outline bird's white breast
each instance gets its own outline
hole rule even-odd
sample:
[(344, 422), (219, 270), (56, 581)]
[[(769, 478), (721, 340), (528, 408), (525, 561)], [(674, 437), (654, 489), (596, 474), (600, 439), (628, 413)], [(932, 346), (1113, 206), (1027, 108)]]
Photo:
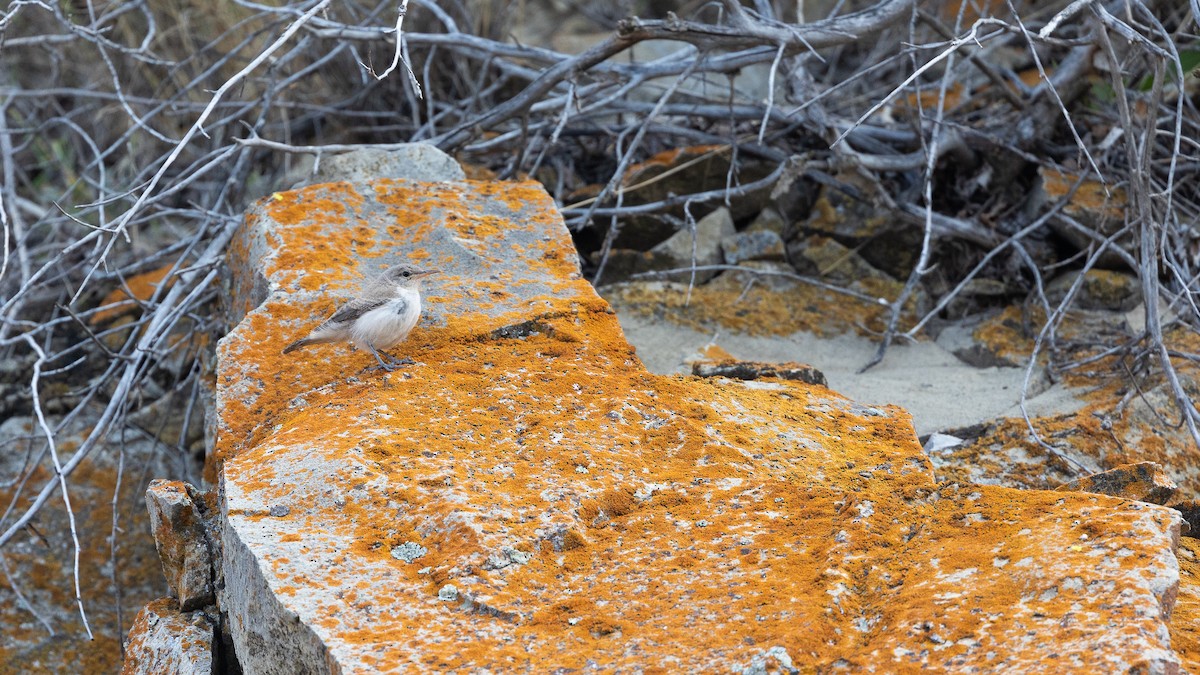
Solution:
[(420, 292), (413, 288), (398, 288), (393, 300), (378, 308), (363, 314), (355, 323), (351, 329), (351, 340), (360, 347), (370, 345), (377, 349), (388, 349), (403, 341), (419, 321), (421, 311)]

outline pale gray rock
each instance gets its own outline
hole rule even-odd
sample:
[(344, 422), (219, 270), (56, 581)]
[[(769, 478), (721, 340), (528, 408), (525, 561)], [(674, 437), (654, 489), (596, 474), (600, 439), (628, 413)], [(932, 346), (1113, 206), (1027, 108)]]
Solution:
[(461, 181), (466, 179), (466, 175), (454, 159), (433, 145), (414, 143), (385, 149), (375, 148), (366, 148), (345, 153), (312, 158), (291, 178), (292, 189), (306, 185), (336, 181), (358, 182), (376, 179), (406, 179), (432, 182)]
[(739, 232), (722, 239), (721, 246), (726, 264), (737, 264), (743, 261), (752, 260), (783, 261), (786, 255), (783, 241), (777, 233), (769, 230)]
[(130, 631), (121, 675), (211, 675), (215, 673), (215, 618), (205, 612), (179, 612), (171, 599), (160, 599), (145, 606), (138, 614)]
[(223, 533), (223, 567), (225, 587), (220, 600), (222, 613), (227, 616), (238, 662), (244, 673), (267, 675), (302, 675), (331, 672), (326, 647), (308, 625), (281, 603), (264, 577), (257, 557), (244, 539), (249, 539), (258, 550), (273, 545), (273, 536), (260, 530), (234, 527), (227, 520)]
[(754, 232), (765, 231), (774, 233), (782, 238), (786, 234), (787, 222), (783, 216), (775, 208), (767, 207), (760, 212), (746, 229), (747, 232)]
[[(722, 207), (697, 221), (694, 232), (688, 228), (682, 229), (663, 242), (654, 247), (651, 252), (669, 259), (673, 267), (691, 267), (694, 263), (697, 267), (721, 264), (722, 260), (721, 244), (722, 240), (737, 233), (729, 209)], [(702, 271), (697, 273), (697, 282), (706, 281), (716, 275), (718, 271)]]

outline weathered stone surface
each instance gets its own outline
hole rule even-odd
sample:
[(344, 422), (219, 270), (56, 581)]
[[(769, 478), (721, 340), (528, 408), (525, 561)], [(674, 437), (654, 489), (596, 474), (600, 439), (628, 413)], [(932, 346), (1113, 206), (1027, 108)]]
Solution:
[(823, 386), (827, 385), (825, 376), (817, 369), (809, 365), (792, 362), (782, 363), (764, 363), (740, 361), (725, 361), (716, 363), (704, 363), (698, 362), (693, 364), (693, 374), (700, 377), (726, 377), (739, 380), (754, 380), (762, 378), (776, 378)]
[[(123, 279), (101, 300), (98, 310), (87, 319), (98, 340), (114, 351), (119, 351), (133, 330), (137, 319), (155, 297), (167, 292), (176, 279), (170, 273), (177, 271), (172, 263)], [(200, 353), (210, 351), (211, 345), (203, 331), (196, 331), (196, 325), (190, 320), (183, 320), (174, 325), (166, 342), (169, 346), (156, 361), (156, 368), (182, 378), (194, 365)], [(159, 399), (159, 392), (148, 391), (143, 394), (147, 400)], [(144, 409), (132, 411), (136, 417), (144, 415)], [(170, 443), (178, 442), (178, 436), (165, 442)], [(157, 434), (158, 430), (149, 432)]]
[(1158, 464), (1151, 462), (1124, 465), (1065, 483), (1056, 489), (1060, 491), (1082, 491), (1141, 501), (1159, 505), (1166, 504), (1175, 493), (1178, 487)]
[(721, 239), (721, 246), (726, 264), (735, 264), (747, 260), (762, 260), (783, 261), (786, 255), (783, 241), (777, 233), (767, 230), (739, 232)]
[[(1178, 499), (1192, 499), (1200, 495), (1200, 450), (1182, 419), (1174, 390), (1161, 370), (1157, 357), (1150, 358), (1144, 371), (1134, 367), (1120, 351), (1094, 361), (1095, 346), (1139, 339), (1144, 328), (1130, 324), (1118, 313), (1090, 311), (1068, 312), (1055, 330), (1060, 349), (1056, 357), (1057, 362), (1088, 361), (1087, 365), (1067, 370), (1066, 382), (1086, 392), (1086, 405), (1074, 414), (1032, 420), (1036, 433), (1060, 451), (1083, 460), (1093, 473), (1126, 464), (1153, 462), (1163, 467), (1169, 478), (1179, 485)], [(975, 329), (973, 338), (991, 354), (1027, 364), (1036, 335), (1046, 319), (1044, 313), (1029, 307), (1010, 306)], [(1045, 448), (1032, 440), (1025, 420), (1012, 420), (1000, 438), (988, 433), (978, 448), (991, 448), (1002, 465), (1022, 461), (1025, 456), (1046, 457)], [(1196, 353), (1200, 348), (1200, 335), (1187, 326), (1175, 325), (1164, 330), (1164, 345), (1174, 353)], [(1200, 367), (1187, 360), (1173, 357), (1175, 376), (1189, 401), (1200, 400)], [(954, 476), (975, 481), (997, 482), (998, 474), (990, 468), (983, 469), (972, 459), (973, 449), (960, 456), (970, 473)], [(1080, 475), (1073, 470), (1055, 482), (1021, 482), (1026, 486), (1051, 487)]]
[[(725, 189), (728, 184), (731, 158), (728, 145), (701, 145), (663, 151), (629, 168), (624, 181), (622, 203), (626, 206), (634, 206), (661, 201), (677, 195)], [(645, 251), (673, 236), (678, 230), (676, 223), (685, 221), (689, 216), (701, 220), (713, 210), (716, 202), (691, 204), (686, 211), (681, 204), (667, 210), (668, 219), (657, 214), (635, 215), (622, 219), (621, 229), (615, 241), (616, 248)], [(772, 163), (742, 156), (737, 163), (738, 182), (743, 185), (762, 179), (775, 168)], [(740, 220), (753, 214), (763, 202), (770, 188), (765, 188), (732, 201), (733, 220)], [(597, 242), (607, 234), (608, 219), (597, 219), (603, 225), (594, 229)]]
[(836, 176), (840, 187), (823, 185), (810, 215), (799, 227), (801, 233), (808, 235), (814, 234), (832, 238), (852, 250), (872, 267), (894, 278), (906, 279), (921, 251), (921, 231), (895, 218), (891, 211), (877, 207), (869, 196), (875, 188), (862, 177), (851, 171), (844, 171)]
[[(1117, 345), (1140, 338), (1145, 328), (1116, 312), (1080, 310), (1067, 312), (1055, 329), (1057, 345), (1056, 363), (1080, 363), (1064, 372), (1064, 381), (1086, 394), (1086, 405), (1072, 414), (1031, 420), (1038, 436), (1062, 453), (1081, 459), (1086, 472), (1099, 472), (1118, 466), (1147, 461), (1158, 463), (1181, 490), (1176, 498), (1194, 498), (1200, 494), (1200, 451), (1181, 416), (1174, 389), (1163, 374), (1157, 356), (1147, 360), (1145, 368), (1129, 362), (1127, 354), (1117, 350), (1097, 359), (1097, 345)], [(980, 323), (971, 336), (984, 352), (1010, 363), (1027, 364), (1035, 340), (1047, 317), (1036, 303), (1009, 307)], [(971, 434), (975, 437), (989, 436), (975, 447), (996, 450), (1001, 463), (1011, 465), (1030, 456), (1046, 456), (1045, 446), (1032, 440), (1027, 423), (1018, 418), (999, 437), (989, 434)], [(955, 474), (954, 478), (1051, 488), (1081, 475), (1070, 466), (1066, 475), (1049, 482), (1010, 482), (972, 460), (973, 449), (959, 456), (967, 472)], [(1200, 334), (1185, 325), (1164, 322), (1164, 345), (1173, 353), (1194, 353), (1200, 350)], [(1200, 367), (1186, 359), (1173, 358), (1176, 379), (1189, 401), (1200, 399)], [(1044, 344), (1037, 362), (1044, 363), (1049, 347)]]
[[(1159, 375), (1152, 380), (1143, 382), (1138, 395), (1134, 397), (1120, 417), (1114, 416), (1118, 421), (1113, 430), (1121, 440), (1121, 452), (1116, 454), (1112, 461), (1154, 461), (1163, 466), (1171, 478), (1180, 484), (1182, 498), (1200, 498), (1200, 449), (1192, 438), (1186, 424), (1179, 423), (1182, 414), (1171, 386)], [(1176, 362), (1176, 376), (1190, 402), (1200, 401), (1200, 371), (1192, 364)], [(1200, 338), (1190, 328), (1181, 327), (1167, 333), (1168, 348), (1186, 353), (1200, 346)], [(1181, 333), (1189, 334), (1184, 340), (1177, 339)]]
[[(680, 230), (648, 251), (617, 249), (610, 251), (601, 282), (606, 285), (627, 280), (637, 274), (652, 271), (718, 265), (723, 262), (720, 245), (723, 238), (735, 232), (734, 225), (728, 209), (720, 208), (697, 221), (694, 234), (690, 229)], [(703, 283), (720, 273), (716, 270), (695, 270), (694, 283)], [(599, 264), (603, 254), (598, 250), (591, 257), (593, 264)]]
[(189, 486), (181, 481), (153, 480), (146, 492), (146, 503), (164, 575), (173, 595), (185, 613), (212, 603), (214, 599), (213, 575), (214, 561), (200, 510), (203, 505), (197, 505), (189, 493)]
[(1187, 526), (1184, 532), (1185, 535), (1189, 535), (1194, 538), (1200, 538), (1200, 499), (1189, 499), (1170, 503), (1170, 507), (1180, 512)]
[(830, 238), (819, 236), (813, 236), (808, 238), (794, 241), (789, 247), (788, 254), (793, 265), (802, 273), (841, 283), (850, 283), (867, 279), (876, 279), (893, 281), (888, 275), (874, 267), (855, 251)]
[(1009, 281), (977, 277), (962, 283), (943, 281), (940, 277), (936, 280), (942, 283), (929, 283), (931, 295), (941, 300), (943, 295), (957, 288), (956, 294), (943, 309), (943, 315), (967, 322), (972, 318), (995, 307), (1006, 299), (1013, 297), (1014, 289)]
[(768, 207), (762, 210), (746, 228), (747, 232), (759, 232), (763, 231), (776, 233), (782, 239), (786, 234), (788, 228), (786, 219), (780, 213), (776, 208)]
[(737, 269), (726, 270), (710, 281), (704, 288), (705, 292), (719, 294), (726, 292), (736, 293), (738, 297), (744, 296), (749, 287), (764, 287), (771, 290), (784, 291), (794, 290), (803, 284), (798, 280), (795, 269), (785, 262), (749, 260), (740, 262)]
[[(1179, 664), (1166, 634), (1179, 571), (1172, 551), (1180, 520), (1172, 509), (1096, 495), (937, 485), (903, 411), (858, 405), (822, 388), (793, 382), (658, 377), (643, 370), (605, 302), (579, 277), (571, 242), (544, 191), (532, 185), (385, 183), (313, 187), (261, 203), (248, 217), (243, 240), (271, 242), (267, 257), (234, 257), (235, 278), (260, 278), (265, 298), (219, 346), (215, 469), (223, 461), (226, 604), (239, 657), (248, 672), (550, 669), (721, 671), (793, 666), (889, 673), (921, 669), (1021, 672), (1168, 672)], [(343, 345), (319, 347), (297, 359), (279, 354), (281, 347), (333, 305), (328, 292), (355, 288), (355, 268), (371, 272), (397, 259), (424, 260), (446, 271), (428, 285), (428, 315), (402, 348), (416, 363), (392, 374), (362, 372), (372, 358)]]
[[(153, 270), (130, 277), (110, 292), (100, 301), (97, 311), (89, 318), (88, 323), (94, 327), (112, 327), (118, 319), (128, 319), (141, 313), (144, 303), (150, 301), (163, 286), (169, 286), (172, 281), (167, 278), (172, 269), (173, 265), (165, 265)], [(107, 335), (103, 338), (108, 346), (115, 348), (120, 346), (123, 333), (116, 333), (115, 338), (111, 335)]]
[(1180, 565), (1180, 582), (1178, 596), (1171, 622), (1171, 633), (1172, 645), (1179, 653), (1182, 673), (1200, 673), (1200, 539), (1184, 538), (1181, 542), (1178, 553)]
[[(1072, 307), (1082, 309), (1127, 312), (1133, 309), (1142, 302), (1142, 292), (1141, 285), (1137, 278), (1130, 274), (1108, 270), (1092, 269), (1084, 273), (1076, 271), (1062, 274), (1052, 280), (1046, 287), (1047, 300), (1055, 307), (1062, 301), (1073, 286), (1079, 284), (1073, 299)], [(1080, 275), (1084, 279), (1078, 282)]]
[(405, 179), (446, 181), (463, 180), (466, 176), (459, 164), (444, 152), (429, 144), (416, 143), (392, 149), (365, 148), (345, 153), (325, 156), (312, 164), (306, 177), (295, 176), (296, 186), (335, 181), (359, 182), (367, 180), (392, 179)]
[[(1113, 234), (1123, 225), (1128, 202), (1124, 187), (1107, 185), (1099, 181), (1061, 172), (1053, 168), (1039, 167), (1038, 172), (1040, 179), (1031, 200), (1031, 208), (1038, 208), (1069, 197), (1062, 214), (1073, 220), (1074, 224), (1062, 219), (1051, 220), (1052, 229), (1080, 250), (1086, 250)], [(1127, 235), (1118, 239), (1115, 245), (1125, 249), (1128, 255), (1136, 259), (1136, 244), (1132, 235)], [(1107, 266), (1124, 265), (1123, 257), (1114, 253), (1105, 252), (1098, 258), (1098, 262)]]
[(147, 604), (137, 615), (130, 631), (121, 675), (215, 675), (216, 638), (213, 619), (203, 612), (179, 612), (176, 602), (168, 597)]
[[(651, 252), (661, 254), (672, 260), (675, 267), (689, 267), (693, 265), (700, 266), (719, 264), (722, 262), (721, 243), (723, 239), (736, 233), (731, 215), (728, 209), (721, 207), (697, 221), (694, 234), (689, 228), (680, 230), (663, 242), (655, 246)], [(705, 281), (718, 273), (714, 271), (705, 271), (697, 274), (697, 281)]]

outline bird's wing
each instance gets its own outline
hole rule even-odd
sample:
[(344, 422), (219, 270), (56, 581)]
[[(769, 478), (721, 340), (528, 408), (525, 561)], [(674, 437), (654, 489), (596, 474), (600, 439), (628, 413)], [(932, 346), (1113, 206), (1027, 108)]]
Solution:
[(358, 298), (350, 301), (342, 306), (321, 325), (326, 326), (332, 324), (348, 323), (354, 321), (363, 315), (388, 303), (391, 298)]

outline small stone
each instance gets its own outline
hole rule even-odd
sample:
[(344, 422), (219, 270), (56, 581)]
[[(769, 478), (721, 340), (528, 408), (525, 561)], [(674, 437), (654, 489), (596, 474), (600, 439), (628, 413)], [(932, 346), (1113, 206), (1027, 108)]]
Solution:
[(422, 557), (428, 552), (427, 548), (420, 545), (414, 542), (406, 542), (390, 550), (392, 557), (410, 564)]
[[(1031, 208), (1041, 209), (1044, 205), (1068, 199), (1062, 211), (1089, 232), (1081, 231), (1071, 223), (1053, 218), (1049, 224), (1051, 229), (1079, 250), (1086, 250), (1095, 245), (1095, 240), (1087, 232), (1108, 237), (1116, 233), (1124, 223), (1124, 216), (1128, 201), (1124, 188), (1105, 184), (1096, 180), (1082, 180), (1079, 175), (1065, 173), (1049, 167), (1038, 167), (1039, 180), (1029, 198)], [(1114, 244), (1136, 258), (1137, 252), (1136, 239), (1131, 233), (1117, 238)], [(1106, 251), (1099, 256), (1096, 262), (1107, 267), (1123, 264), (1123, 257), (1114, 252)]]
[(839, 283), (849, 283), (866, 279), (893, 280), (890, 276), (873, 266), (856, 251), (847, 247), (832, 239), (820, 236), (811, 236), (807, 238), (791, 242), (788, 247), (788, 255), (791, 262), (801, 274), (809, 275)]
[(736, 269), (727, 270), (708, 283), (713, 291), (734, 290), (740, 294), (751, 284), (763, 287), (773, 292), (785, 293), (793, 292), (804, 283), (796, 278), (796, 270), (786, 262), (779, 262), (755, 260), (741, 261)]
[[(673, 267), (683, 268), (692, 266), (694, 260), (696, 266), (716, 265), (722, 263), (721, 243), (723, 239), (736, 233), (731, 215), (728, 209), (722, 207), (696, 222), (694, 239), (692, 230), (688, 228), (681, 229), (665, 241), (655, 246), (650, 253), (670, 259)], [(716, 275), (717, 270), (697, 272), (697, 281), (706, 281)]]
[(743, 361), (726, 361), (717, 363), (695, 362), (692, 367), (693, 375), (701, 377), (724, 377), (741, 380), (756, 380), (760, 378), (775, 378), (805, 382), (814, 385), (827, 386), (826, 378), (822, 372), (811, 366), (794, 362), (774, 363), (766, 363)]
[[(836, 185), (826, 184), (821, 186), (820, 194), (804, 220), (796, 224), (797, 233), (835, 239), (854, 252), (854, 256), (882, 274), (901, 279), (907, 278), (917, 262), (921, 248), (922, 228), (910, 226), (892, 210), (881, 206), (870, 195), (877, 189), (863, 176), (848, 169), (835, 175)], [(792, 253), (791, 245), (797, 242), (791, 240), (788, 254)]]
[(438, 594), (438, 599), (443, 601), (452, 602), (457, 600), (459, 596), (458, 588), (451, 584), (446, 584), (439, 589)]
[(765, 231), (749, 231), (737, 233), (722, 239), (721, 244), (725, 262), (732, 265), (747, 260), (762, 260), (781, 261), (785, 259), (786, 255), (783, 241), (776, 232)]
[(1127, 464), (1066, 483), (1055, 489), (1059, 491), (1079, 491), (1107, 495), (1161, 505), (1166, 503), (1177, 490), (1177, 486), (1170, 478), (1159, 464), (1152, 462), (1143, 462), (1134, 464)]
[(746, 229), (747, 232), (772, 232), (778, 235), (782, 238), (786, 230), (787, 224), (783, 216), (775, 208), (767, 207), (760, 212)]
[(178, 601), (182, 611), (190, 611), (214, 603), (213, 582), (213, 558), (200, 509), (191, 496), (195, 489), (180, 481), (153, 480), (145, 493), (152, 528), (164, 575), (173, 595)]
[(930, 435), (923, 448), (926, 454), (931, 454), (961, 446), (965, 441), (959, 437), (935, 432)]
[(173, 600), (165, 598), (148, 603), (135, 617), (125, 648), (125, 659), (121, 673), (125, 675), (156, 675), (162, 673), (185, 675), (208, 675), (217, 671), (214, 661), (215, 647), (215, 619), (202, 611), (179, 613)]
[(283, 517), (290, 514), (290, 507), (283, 505), (272, 505), (269, 510), (269, 514), (273, 517)]
[[(1127, 312), (1132, 310), (1142, 302), (1141, 284), (1135, 276), (1117, 271), (1098, 269), (1092, 269), (1085, 272), (1073, 300), (1074, 306), (1081, 309)], [(1061, 302), (1080, 277), (1081, 272), (1075, 271), (1060, 275), (1047, 284), (1046, 296), (1053, 306)]]

